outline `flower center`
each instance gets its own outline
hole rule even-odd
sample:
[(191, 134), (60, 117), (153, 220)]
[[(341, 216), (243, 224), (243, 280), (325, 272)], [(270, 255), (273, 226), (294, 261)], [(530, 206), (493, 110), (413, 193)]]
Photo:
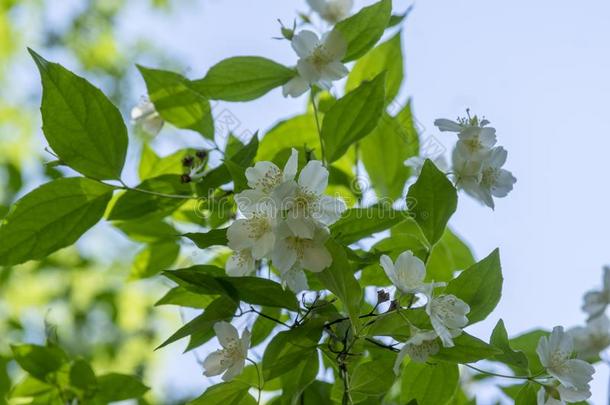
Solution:
[(258, 240), (264, 235), (270, 232), (272, 228), (270, 221), (266, 217), (259, 215), (255, 215), (247, 221), (248, 237), (251, 239)]
[(263, 192), (268, 193), (277, 185), (280, 183), (282, 173), (278, 168), (272, 167), (257, 181), (255, 188), (261, 189)]
[(326, 65), (332, 62), (332, 58), (325, 45), (323, 44), (319, 44), (308, 58), (308, 61), (314, 66), (317, 71), (321, 71)]
[(242, 360), (243, 357), (241, 345), (238, 340), (232, 339), (228, 344), (228, 345), (221, 350), (223, 358), (221, 360), (221, 364), (224, 366), (229, 366), (233, 364), (238, 361)]
[(298, 259), (301, 260), (304, 258), (305, 250), (313, 246), (313, 241), (309, 239), (304, 239), (292, 236), (286, 239), (287, 244), (290, 249), (295, 251)]
[(481, 180), (480, 184), (486, 188), (492, 188), (496, 183), (498, 179), (499, 174), (499, 170), (496, 168), (492, 167), (488, 167), (482, 170)]

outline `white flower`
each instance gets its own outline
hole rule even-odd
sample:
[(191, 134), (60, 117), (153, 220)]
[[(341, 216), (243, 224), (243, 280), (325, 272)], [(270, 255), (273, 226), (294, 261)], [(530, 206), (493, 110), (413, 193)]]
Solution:
[(561, 385), (573, 391), (584, 391), (589, 389), (589, 383), (592, 379), (594, 368), (588, 363), (579, 359), (572, 359), (573, 347), (573, 341), (571, 336), (563, 331), (563, 327), (556, 326), (549, 337), (545, 336), (541, 337), (536, 350), (542, 364), (548, 373), (559, 381)]
[(254, 272), (256, 268), (255, 265), (255, 260), (252, 255), (252, 252), (248, 249), (238, 251), (234, 252), (229, 258), (226, 263), (226, 271), (229, 276), (235, 277), (239, 277), (246, 276)]
[(463, 176), (458, 178), (458, 185), (469, 194), (489, 207), (493, 209), (495, 205), (492, 197), (505, 197), (513, 189), (516, 179), (511, 172), (502, 168), (507, 158), (507, 151), (501, 147), (497, 147), (490, 150), (480, 163), (480, 174), (477, 176), (468, 176), (467, 170), (475, 169), (464, 162), (465, 166), (460, 166), (460, 170), (455, 170)]
[(274, 200), (273, 195), (274, 191), (280, 184), (294, 179), (298, 168), (298, 152), (292, 148), (292, 152), (283, 170), (277, 167), (273, 162), (265, 161), (257, 162), (254, 166), (246, 169), (245, 174), (248, 184), (251, 189), (245, 190), (234, 197), (240, 211), (244, 213), (250, 213), (264, 211), (268, 211), (271, 209), (277, 209), (277, 201)]
[(381, 255), (380, 262), (386, 274), (394, 286), (403, 293), (408, 294), (412, 294), (429, 291), (424, 281), (426, 274), (426, 270), (424, 262), (413, 254), (411, 251), (405, 251), (399, 255), (395, 263), (393, 263), (390, 257), (386, 255)]
[(404, 161), (404, 165), (411, 168), (411, 175), (417, 177), (420, 175), (422, 169), (426, 159), (430, 159), (440, 171), (446, 172), (450, 169), (447, 161), (444, 155), (440, 154), (435, 157), (414, 156)]
[(286, 223), (294, 235), (303, 238), (311, 239), (317, 227), (330, 225), (337, 221), (346, 209), (346, 205), (342, 200), (325, 195), (324, 192), (328, 185), (329, 172), (320, 161), (313, 160), (308, 162), (299, 175), (298, 182), (287, 182), (278, 188), (276, 198), (281, 201), (282, 208), (287, 210), (285, 218)]
[(276, 237), (276, 244), (272, 253), (271, 258), (274, 266), (284, 273), (292, 269), (295, 265), (299, 268), (308, 270), (314, 272), (320, 272), (332, 264), (332, 257), (324, 245), (329, 236), (329, 232), (324, 228), (316, 228), (313, 238), (301, 238), (293, 234), (284, 222), (278, 226)]
[(458, 141), (456, 145), (456, 148), (463, 157), (468, 160), (472, 160), (479, 159), (489, 152), (496, 143), (495, 129), (491, 127), (467, 127), (458, 133)]
[(353, 6), (353, 0), (307, 0), (308, 5), (325, 20), (330, 23), (334, 24), (346, 18)]
[(610, 321), (606, 315), (603, 314), (588, 321), (585, 327), (574, 327), (566, 332), (573, 338), (575, 351), (578, 357), (584, 360), (594, 359), (598, 356), (600, 352), (610, 346)]
[(251, 213), (245, 218), (235, 220), (229, 227), (227, 231), (228, 245), (231, 249), (239, 251), (247, 249), (251, 251), (252, 257), (256, 260), (261, 259), (270, 253), (274, 246), (275, 242), (275, 235), (274, 230), (276, 223), (276, 213), (271, 206), (268, 210)]
[(405, 343), (403, 347), (397, 356), (394, 366), (394, 371), (398, 376), (400, 367), (406, 355), (408, 355), (413, 362), (420, 363), (426, 362), (429, 356), (437, 354), (440, 349), (438, 342), (436, 339), (438, 337), (435, 331), (425, 330), (421, 330), (413, 326), (411, 328), (412, 331), (411, 336)]
[[(452, 120), (446, 119), (436, 119), (433, 124), (438, 127), (440, 131), (445, 132), (454, 132), (458, 133), (463, 131), (465, 129), (472, 127), (484, 127), (489, 124), (489, 121), (484, 119), (480, 121), (476, 115), (473, 117), (463, 118), (459, 118), (457, 122)], [(467, 112), (469, 115), (469, 111), (467, 108)]]
[(131, 110), (131, 118), (135, 125), (139, 125), (149, 134), (155, 136), (159, 133), (164, 123), (164, 120), (156, 110), (154, 104), (147, 98), (142, 98), (140, 102)]
[(303, 291), (308, 289), (308, 283), (307, 278), (302, 268), (296, 264), (288, 270), (281, 273), (282, 286), (286, 287), (286, 285), (289, 289), (296, 293)]
[(222, 377), (223, 381), (229, 381), (241, 373), (244, 367), (250, 343), (250, 333), (246, 328), (240, 339), (237, 329), (228, 322), (221, 321), (214, 325), (214, 329), (220, 343), (223, 348), (208, 355), (203, 364), (205, 377), (215, 376), (224, 373)]
[(540, 388), (537, 397), (537, 405), (564, 405), (567, 403), (571, 403), (583, 401), (589, 398), (591, 395), (589, 388), (581, 390), (570, 389), (560, 385), (555, 384), (550, 386), (546, 385)]
[(297, 69), (298, 75), (285, 84), (283, 88), (283, 92), (284, 96), (289, 95), (293, 97), (301, 96), (311, 85), (316, 85), (324, 89), (329, 90), (332, 86), (332, 82), (340, 79), (348, 74), (348, 70), (341, 62), (347, 49), (347, 45), (341, 34), (337, 31), (331, 31), (327, 33), (320, 40), (314, 32), (307, 30), (303, 30), (294, 36), (292, 40), (292, 46), (299, 57), (297, 64)]
[(603, 268), (603, 286), (601, 290), (597, 291), (593, 290), (586, 293), (584, 297), (584, 301), (583, 310), (591, 317), (595, 317), (603, 313), (610, 302), (610, 267), (607, 266)]
[(437, 297), (432, 297), (432, 285), (427, 295), (428, 299), (426, 306), (426, 312), (430, 319), (433, 329), (438, 335), (444, 347), (453, 347), (454, 345), (452, 338), (460, 335), (462, 328), (468, 324), (468, 320), (466, 316), (470, 311), (469, 305), (453, 295), (441, 295)]

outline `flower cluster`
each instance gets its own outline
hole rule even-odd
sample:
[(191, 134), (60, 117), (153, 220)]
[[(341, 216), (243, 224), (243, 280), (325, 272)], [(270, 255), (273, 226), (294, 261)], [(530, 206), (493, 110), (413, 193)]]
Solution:
[(494, 208), (494, 197), (498, 198), (505, 197), (511, 191), (516, 180), (512, 173), (502, 168), (507, 158), (507, 152), (502, 146), (496, 146), (496, 130), (486, 125), (490, 122), (484, 119), (480, 121), (477, 116), (460, 119), (456, 122), (446, 119), (437, 119), (434, 124), (442, 131), (454, 132), (458, 134), (458, 140), (452, 155), (452, 171), (455, 177), (456, 186), (489, 207)]
[(435, 295), (434, 290), (439, 287), (444, 287), (446, 283), (425, 282), (426, 270), (424, 262), (409, 251), (400, 254), (394, 263), (386, 254), (381, 257), (380, 262), (386, 274), (400, 294), (424, 294), (427, 300), (425, 310), (430, 320), (432, 330), (422, 330), (412, 325), (410, 338), (404, 345), (397, 358), (394, 369), (396, 373), (406, 354), (415, 362), (425, 362), (429, 356), (437, 353), (440, 348), (437, 337), (444, 347), (454, 347), (453, 338), (459, 336), (463, 329), (468, 323), (467, 315), (470, 311), (469, 305), (452, 294), (443, 294)]
[(270, 259), (281, 274), (283, 282), (296, 292), (308, 288), (303, 269), (319, 273), (331, 264), (332, 258), (325, 246), (329, 233), (328, 226), (337, 221), (346, 208), (344, 201), (323, 194), (328, 185), (329, 172), (320, 161), (312, 160), (305, 165), (295, 181), (298, 169), (298, 152), (293, 149), (290, 157), (282, 171), (274, 163), (266, 161), (257, 162), (254, 167), (248, 168), (245, 173), (250, 188), (236, 195), (235, 199), (241, 216), (229, 226), (227, 233), (228, 246), (235, 251), (226, 264), (227, 273), (232, 276), (245, 276), (255, 271), (255, 261), (265, 258)]
[(548, 337), (544, 336), (540, 338), (536, 350), (541, 363), (552, 378), (550, 383), (542, 385), (538, 393), (538, 405), (550, 405), (587, 400), (591, 395), (589, 382), (593, 379), (594, 368), (584, 360), (572, 358), (574, 351), (574, 343), (571, 335), (565, 332), (562, 326), (556, 326)]

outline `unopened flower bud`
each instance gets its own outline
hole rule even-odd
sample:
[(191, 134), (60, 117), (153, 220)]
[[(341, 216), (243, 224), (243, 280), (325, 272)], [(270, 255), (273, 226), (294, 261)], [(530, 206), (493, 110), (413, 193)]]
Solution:
[(182, 161), (182, 165), (185, 167), (192, 167), (194, 162), (194, 160), (193, 156), (187, 155), (189, 156), (185, 156)]
[(398, 300), (395, 299), (390, 302), (390, 305), (387, 312), (390, 312), (395, 310), (399, 308), (400, 306)]
[(377, 303), (380, 304), (386, 302), (390, 300), (390, 295), (387, 291), (383, 290), (378, 290), (377, 293)]
[(203, 160), (207, 158), (208, 154), (209, 153), (205, 150), (200, 150), (196, 152), (196, 156), (201, 160)]
[(182, 175), (181, 176), (181, 183), (186, 184), (186, 183), (190, 183), (192, 179), (191, 178), (189, 174), (184, 174)]

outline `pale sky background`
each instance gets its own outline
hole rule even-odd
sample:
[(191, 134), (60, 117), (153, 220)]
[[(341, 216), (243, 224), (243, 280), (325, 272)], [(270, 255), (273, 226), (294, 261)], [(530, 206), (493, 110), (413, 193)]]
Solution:
[[(450, 146), (455, 135), (438, 132), (433, 126), (434, 118), (463, 116), (465, 107), (489, 119), (497, 130), (498, 142), (510, 152), (506, 167), (519, 179), (512, 194), (498, 202), (495, 212), (462, 195), (452, 226), (470, 242), (478, 260), (500, 246), (505, 281), (502, 301), (488, 320), (470, 328), (470, 332), (485, 339), (501, 316), (512, 336), (538, 326), (551, 329), (555, 324), (569, 327), (585, 322), (580, 308), (583, 293), (601, 283), (601, 266), (610, 262), (610, 214), (607, 209), (610, 198), (607, 176), (610, 120), (606, 119), (610, 89), (610, 2), (601, 0), (578, 2), (542, 0), (538, 1), (430, 0), (417, 2), (403, 29), (406, 75), (401, 101), (412, 96), (415, 116), (425, 129), (424, 137), (431, 135)], [(198, 0), (179, 6), (172, 14), (144, 12), (140, 2), (133, 2), (119, 24), (125, 38), (144, 32), (188, 62), (188, 76), (201, 77), (210, 66), (227, 57), (242, 55), (260, 55), (290, 66), (297, 60), (288, 42), (270, 39), (278, 34), (277, 17), (288, 23), (301, 11), (308, 10), (304, 1), (272, 0)], [(253, 103), (224, 105), (251, 131), (268, 129), (274, 122), (302, 111), (305, 99), (284, 99), (278, 89)], [(195, 393), (202, 391), (199, 370), (187, 354), (168, 369), (162, 379)], [(594, 377), (592, 403), (606, 403), (608, 368), (601, 366)], [(394, 0), (396, 10), (403, 11), (411, 3)], [(373, 1), (355, 1), (358, 8)], [(168, 350), (178, 356), (180, 346)], [(133, 61), (152, 66), (155, 61)], [(186, 135), (185, 142), (199, 139)]]

